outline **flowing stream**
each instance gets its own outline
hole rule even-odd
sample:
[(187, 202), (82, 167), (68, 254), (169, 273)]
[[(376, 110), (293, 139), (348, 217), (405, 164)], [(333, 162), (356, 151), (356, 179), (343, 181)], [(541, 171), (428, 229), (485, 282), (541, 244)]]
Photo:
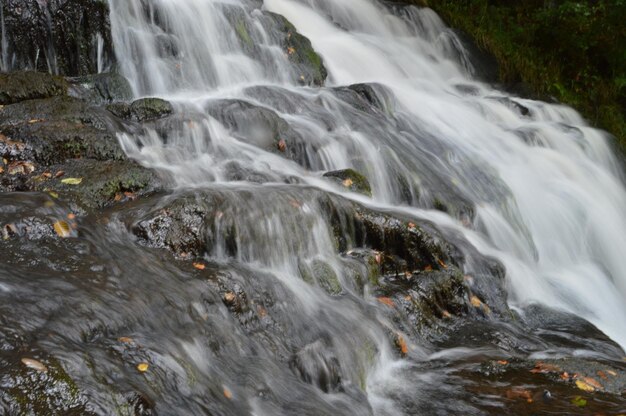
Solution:
[[(480, 70), (464, 43), (432, 10), (371, 0), (110, 0), (111, 28), (120, 71), (131, 83), (135, 97), (160, 97), (174, 104), (174, 116), (117, 135), (127, 155), (158, 171), (167, 179), (171, 192), (154, 203), (136, 202), (132, 212), (113, 212), (105, 227), (95, 223), (85, 237), (97, 249), (73, 248), (91, 259), (68, 274), (91, 276), (70, 285), (45, 283), (51, 311), (55, 293), (64, 294), (64, 316), (50, 321), (47, 330), (56, 335), (44, 343), (89, 384), (142, 393), (160, 414), (267, 415), (323, 415), (502, 414), (502, 401), (493, 395), (472, 393), (473, 378), (460, 373), (483, 358), (592, 357), (618, 361), (626, 345), (626, 188), (607, 133), (592, 128), (572, 108), (513, 96), (477, 80)], [(501, 296), (520, 319), (482, 319), (432, 342), (405, 335), (400, 355), (390, 335), (402, 332), (404, 323), (384, 313), (367, 286), (356, 287), (352, 276), (367, 274), (350, 250), (339, 255), (325, 197), (346, 208), (352, 204), (400, 218), (419, 218), (458, 247), (461, 271), (495, 313), (508, 307), (488, 301)], [(208, 249), (203, 258), (215, 275), (209, 280), (215, 293), (160, 252), (137, 245), (124, 224), (150, 212), (165, 212), (180, 201), (191, 201), (190, 221), (201, 217)], [(537, 318), (542, 307), (589, 321), (613, 341), (581, 341), (572, 334), (571, 347), (556, 347), (544, 338), (560, 332), (542, 321), (535, 334), (522, 324)], [(300, 44), (290, 43), (296, 31), (309, 40), (326, 68), (324, 87), (304, 65), (293, 65)], [(322, 176), (325, 172), (351, 168), (365, 175), (371, 186), (371, 197), (350, 191)], [(126, 413), (111, 403), (123, 396), (93, 386), (89, 409), (98, 414)], [(218, 293), (227, 289), (257, 310), (231, 315)], [(100, 340), (100, 334), (130, 335), (141, 347), (130, 350)], [(504, 266), (503, 295), (491, 284), (496, 278), (484, 259), (495, 259)], [(140, 381), (135, 369), (121, 364), (119, 359), (150, 361), (152, 373)], [(310, 275), (318, 276), (320, 269), (337, 280), (310, 285)], [(37, 314), (24, 305), (20, 314), (32, 317), (27, 326), (38, 327)], [(44, 275), (32, 279), (31, 296), (42, 296), (36, 282)], [(15, 281), (8, 279), (0, 289), (9, 293)], [(285, 39), (285, 21), (294, 25)], [(80, 349), (80, 360), (69, 353)]]

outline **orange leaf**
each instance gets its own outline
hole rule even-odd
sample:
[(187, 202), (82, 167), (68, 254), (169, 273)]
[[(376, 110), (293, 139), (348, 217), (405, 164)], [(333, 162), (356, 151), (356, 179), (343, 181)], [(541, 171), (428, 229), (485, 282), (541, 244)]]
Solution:
[(118, 338), (118, 341), (122, 343), (129, 344), (133, 343), (134, 341), (129, 337), (122, 337)]
[(503, 365), (507, 365), (510, 363), (506, 360), (500, 360), (496, 362), (498, 363), (496, 364)]
[(352, 186), (353, 184), (353, 183), (352, 179), (348, 178), (342, 182), (342, 183), (344, 187), (348, 188)]
[(608, 381), (608, 377), (607, 376), (603, 371), (599, 370), (598, 372), (597, 370), (597, 375), (601, 378), (606, 381), (607, 379)]
[(602, 385), (596, 380), (593, 378), (589, 377), (585, 377), (584, 379), (583, 377), (583, 381), (589, 385), (590, 385), (596, 389), (600, 390), (604, 389)]
[(560, 372), (561, 370), (560, 368), (554, 365), (541, 362), (537, 362), (535, 366), (530, 372), (533, 373), (543, 373)]
[(193, 267), (199, 270), (204, 270), (206, 268), (205, 264), (197, 262), (198, 263), (193, 263)]
[(225, 397), (230, 400), (233, 396), (231, 391), (228, 388), (224, 387), (223, 390), (224, 397)]
[(396, 306), (393, 300), (387, 297), (378, 297), (377, 299), (379, 302), (391, 307), (395, 307)]
[(400, 351), (403, 356), (407, 355), (408, 351), (408, 347), (406, 342), (403, 337), (399, 334), (398, 334), (396, 338), (396, 344), (400, 350)]
[(424, 271), (432, 271), (433, 269), (431, 265), (427, 265), (424, 269)]

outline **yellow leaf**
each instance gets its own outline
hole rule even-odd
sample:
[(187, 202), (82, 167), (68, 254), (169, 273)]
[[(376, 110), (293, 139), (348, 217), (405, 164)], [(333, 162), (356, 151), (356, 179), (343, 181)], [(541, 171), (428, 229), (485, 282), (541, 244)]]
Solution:
[(82, 178), (66, 178), (61, 180), (61, 183), (71, 185), (78, 185), (82, 182)]
[(22, 358), (21, 361), (25, 366), (31, 369), (33, 369), (37, 371), (46, 373), (48, 370), (46, 366), (42, 363), (39, 361), (33, 359), (27, 358)]
[(149, 364), (144, 362), (137, 365), (137, 367), (138, 371), (143, 372), (141, 373), (148, 371), (149, 367)]
[(69, 225), (66, 222), (62, 221), (58, 221), (54, 223), (53, 227), (58, 236), (62, 238), (66, 238), (70, 236), (71, 234), (71, 229)]
[(472, 297), (471, 295), (470, 301), (472, 305), (473, 306), (479, 308), (484, 304), (482, 302), (477, 296), (473, 295)]
[(595, 388), (584, 381), (582, 380), (576, 380), (576, 385), (579, 389), (587, 392), (591, 392), (595, 391)]

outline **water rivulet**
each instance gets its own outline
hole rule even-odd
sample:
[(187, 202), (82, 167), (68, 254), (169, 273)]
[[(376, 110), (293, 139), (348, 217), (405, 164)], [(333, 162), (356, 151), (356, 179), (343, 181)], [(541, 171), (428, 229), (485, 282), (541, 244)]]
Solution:
[[(626, 203), (626, 190), (607, 135), (592, 128), (571, 108), (511, 96), (479, 81), (481, 69), (464, 44), (430, 9), (366, 0), (109, 0), (111, 35), (119, 74), (56, 81), (58, 89), (4, 94), (0, 151), (7, 160), (0, 196), (0, 223), (4, 225), (0, 274), (0, 410), (8, 414), (189, 415), (313, 415), (516, 414), (624, 413), (626, 327), (626, 222), (621, 212)], [(14, 53), (3, 47), (4, 61)]]

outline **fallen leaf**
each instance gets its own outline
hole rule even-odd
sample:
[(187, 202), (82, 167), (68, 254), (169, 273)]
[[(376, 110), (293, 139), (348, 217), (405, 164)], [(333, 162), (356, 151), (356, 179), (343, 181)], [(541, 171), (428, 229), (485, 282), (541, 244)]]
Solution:
[(532, 394), (529, 390), (518, 388), (513, 388), (511, 389), (506, 391), (506, 397), (509, 399), (526, 399), (529, 403), (532, 402)]
[(575, 396), (571, 401), (571, 403), (578, 407), (585, 407), (587, 404), (587, 400), (580, 396)]
[(65, 172), (63, 171), (57, 171), (55, 175), (54, 176), (55, 178), (59, 178), (63, 176), (64, 176)]
[(4, 173), (4, 168), (0, 166), (0, 174)]
[(118, 341), (122, 343), (129, 344), (134, 343), (133, 339), (129, 337), (122, 337), (118, 338)]
[(199, 270), (204, 270), (206, 268), (205, 264), (197, 262), (198, 263), (193, 263), (194, 268), (198, 269)]
[(233, 396), (231, 391), (228, 388), (224, 387), (223, 390), (224, 397), (225, 397), (230, 400)]
[(607, 370), (607, 371), (611, 376), (616, 377), (617, 375), (617, 373), (615, 371), (611, 370)]
[(78, 185), (82, 182), (82, 178), (66, 178), (61, 180), (61, 183), (69, 185)]
[(606, 381), (607, 379), (608, 381), (608, 377), (607, 376), (603, 371), (599, 370), (598, 372), (597, 370), (597, 375), (601, 378)]
[(472, 295), (470, 299), (470, 302), (474, 307), (478, 308), (482, 307), (483, 303), (477, 296), (473, 295)]
[(442, 316), (447, 319), (452, 317), (452, 315), (446, 310), (445, 309), (442, 313)]
[(114, 197), (114, 201), (117, 202), (121, 201), (123, 197), (121, 193), (116, 193)]
[(141, 373), (148, 371), (149, 367), (149, 364), (144, 362), (137, 365), (137, 367), (138, 371), (143, 372)]
[(408, 224), (408, 228), (411, 229), (415, 229), (416, 227), (416, 225), (414, 223), (410, 222)]
[(71, 234), (71, 229), (69, 225), (66, 222), (62, 221), (58, 221), (54, 223), (53, 227), (58, 236), (62, 238), (66, 238), (70, 236)]
[(410, 295), (406, 295), (404, 299), (407, 301), (412, 301), (412, 297)]
[(52, 197), (56, 199), (60, 198), (59, 197), (59, 194), (53, 191), (49, 191), (48, 194)]
[(396, 306), (393, 300), (388, 297), (379, 297), (378, 296), (377, 301), (391, 307), (395, 307)]
[(342, 182), (342, 183), (344, 187), (348, 188), (352, 186), (353, 184), (353, 183), (352, 179), (348, 178)]
[(565, 372), (560, 375), (560, 379), (565, 380), (566, 380), (566, 381), (570, 379), (569, 373)]
[(398, 334), (396, 338), (396, 344), (400, 350), (401, 354), (405, 357), (408, 353), (408, 347), (406, 342), (402, 336), (403, 335)]
[(598, 381), (593, 378), (589, 377), (584, 377), (583, 380), (585, 383), (589, 385), (598, 390), (603, 390), (604, 388)]
[(534, 373), (550, 373), (554, 372), (559, 373), (561, 372), (561, 369), (555, 365), (549, 364), (539, 361), (540, 362), (536, 362), (535, 367), (529, 372)]
[(223, 297), (225, 302), (225, 303), (229, 304), (229, 305), (234, 303), (236, 299), (236, 295), (234, 292), (230, 291), (228, 292), (226, 292)]
[(68, 219), (70, 220), (74, 220), (76, 217), (77, 216), (73, 213), (69, 213), (67, 216)]
[(23, 161), (17, 161), (11, 162), (8, 166), (7, 171), (10, 175), (23, 174), (28, 174), (32, 173), (35, 169), (34, 163)]
[(295, 48), (291, 47), (288, 47), (287, 50), (288, 55), (291, 55), (295, 53), (296, 52)]
[(32, 119), (27, 122), (30, 124), (32, 124), (44, 121), (43, 119)]
[(378, 252), (376, 252), (375, 257), (374, 257), (377, 264), (381, 264), (382, 260), (382, 253)]
[(127, 198), (131, 200), (135, 200), (137, 197), (137, 195), (135, 193), (131, 192), (124, 192), (124, 196)]
[(277, 147), (280, 152), (285, 152), (287, 148), (287, 145), (285, 140), (284, 139), (280, 139), (278, 142)]
[(29, 358), (22, 358), (21, 361), (25, 366), (31, 369), (41, 372), (45, 373), (49, 370), (48, 369), (44, 364), (39, 361)]
[(595, 391), (595, 388), (591, 385), (582, 380), (576, 380), (575, 384), (579, 389), (587, 392), (591, 392)]
[(431, 265), (427, 265), (424, 269), (424, 271), (432, 271), (433, 269)]
[(510, 363), (506, 360), (500, 360), (496, 362), (498, 363), (497, 364), (505, 366), (509, 364)]
[(439, 264), (443, 269), (447, 269), (448, 266), (441, 260), (439, 259), (437, 260)]
[(267, 316), (267, 310), (263, 307), (259, 305), (257, 308), (259, 315), (259, 316), (263, 318), (263, 317)]
[(45, 172), (41, 174), (41, 178), (45, 179), (49, 179), (53, 177), (52, 176), (51, 172), (45, 171), (47, 172)]

